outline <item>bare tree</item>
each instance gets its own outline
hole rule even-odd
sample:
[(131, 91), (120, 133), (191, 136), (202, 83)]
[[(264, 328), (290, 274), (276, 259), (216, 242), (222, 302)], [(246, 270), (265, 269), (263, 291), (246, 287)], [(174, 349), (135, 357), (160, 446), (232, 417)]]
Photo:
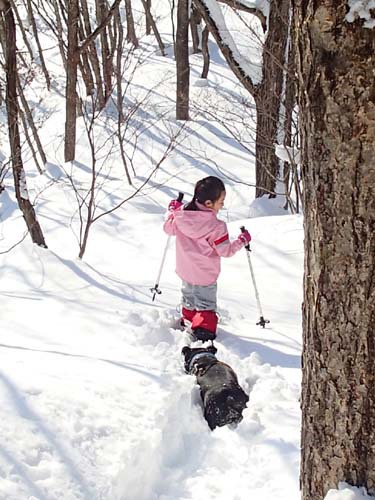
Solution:
[(126, 39), (128, 42), (133, 44), (135, 48), (139, 48), (139, 44), (135, 29), (133, 14), (132, 9), (131, 0), (125, 0), (125, 4), (126, 18), (127, 28)]
[(191, 8), (190, 24), (191, 32), (193, 47), (193, 53), (195, 54), (201, 52), (201, 26), (202, 16), (194, 5), (192, 5)]
[(150, 21), (149, 16), (147, 16), (147, 12), (150, 12), (151, 10), (151, 0), (145, 0), (146, 6), (145, 12), (146, 14), (146, 35), (150, 35), (151, 33), (151, 29), (152, 29)]
[(278, 141), (278, 132), (281, 127), (280, 114), (280, 108), (285, 74), (285, 58), (289, 28), (289, 20), (290, 0), (270, 0), (269, 28), (263, 48), (262, 79), (256, 90), (254, 97), (256, 102), (257, 116), (256, 159), (257, 164), (256, 173), (256, 198), (268, 194), (273, 198), (276, 185), (276, 181), (279, 177), (279, 162), (275, 152), (275, 145)]
[(145, 11), (146, 17), (146, 21), (152, 29), (154, 33), (156, 39), (158, 43), (161, 54), (161, 55), (166, 56), (165, 47), (155, 21), (152, 15), (151, 10), (151, 2), (146, 0), (141, 0)]
[(22, 161), (20, 137), (18, 123), (19, 115), (19, 111), (17, 95), (17, 72), (16, 49), (16, 27), (13, 12), (9, 0), (0, 0), (0, 11), (5, 27), (6, 67), (6, 100), (10, 147), (16, 198), (33, 242), (42, 247), (46, 247), (43, 233), (36, 216), (35, 211), (29, 199), (27, 188), (26, 177)]
[[(225, 20), (219, 8), (210, 10), (205, 0), (193, 0), (233, 72), (242, 84), (255, 100), (257, 109), (256, 156), (256, 196), (259, 197), (267, 194), (274, 197), (276, 189), (276, 182), (279, 176), (279, 162), (275, 153), (275, 143), (277, 143), (277, 134), (280, 124), (280, 105), (285, 73), (285, 60), (286, 46), (289, 30), (289, 18), (290, 0), (270, 0), (269, 15), (266, 37), (263, 48), (262, 79), (259, 84), (255, 84), (250, 75), (250, 70), (239, 52), (235, 43), (226, 27)], [(222, 3), (232, 4), (237, 9), (243, 10), (257, 16), (265, 29), (264, 16), (258, 9), (247, 7), (246, 2), (229, 0)]]
[(107, 37), (102, 34), (115, 12), (121, 0), (115, 0), (108, 11), (104, 0), (97, 0), (98, 15), (100, 22), (94, 31), (92, 31), (82, 43), (78, 46), (78, 29), (79, 7), (78, 0), (68, 0), (68, 17), (67, 21), (68, 29), (68, 48), (66, 84), (66, 111), (65, 134), (65, 162), (72, 161), (75, 157), (76, 124), (77, 104), (77, 70), (80, 56), (93, 42), (97, 36), (102, 35), (102, 51), (104, 74), (104, 101), (108, 99), (112, 89), (112, 84), (111, 79), (113, 71)]
[[(165, 140), (164, 149), (161, 153), (159, 158), (154, 158), (152, 166), (148, 175), (136, 189), (129, 196), (125, 197), (107, 209), (103, 209), (98, 203), (98, 199), (102, 197), (103, 191), (108, 191), (108, 168), (113, 145), (106, 150), (107, 139), (102, 143), (98, 143), (95, 131), (95, 125), (99, 114), (95, 110), (95, 102), (93, 99), (90, 114), (84, 114), (84, 119), (91, 158), (91, 177), (89, 185), (85, 188), (78, 187), (73, 175), (68, 176), (76, 198), (79, 223), (79, 258), (82, 259), (87, 249), (90, 233), (94, 224), (103, 217), (108, 216), (125, 205), (130, 200), (139, 194), (181, 141), (185, 124), (176, 127)], [(125, 127), (124, 131), (130, 131), (127, 143), (135, 150), (137, 146), (137, 140), (131, 145), (131, 134), (130, 125), (136, 113), (146, 104), (144, 100), (135, 104), (124, 120), (129, 127)], [(153, 123), (161, 121), (163, 116), (155, 116)], [(137, 132), (141, 135), (147, 133), (148, 127)], [(151, 89), (149, 95), (153, 94)], [(100, 203), (103, 205), (103, 198)]]
[(27, 4), (28, 17), (31, 23), (34, 38), (36, 42), (38, 49), (38, 53), (41, 66), (46, 82), (48, 91), (50, 88), (51, 83), (49, 73), (47, 69), (46, 64), (44, 58), (43, 51), (40, 43), (36, 21), (34, 15), (33, 9), (31, 4), (31, 0), (26, 0)]
[(210, 57), (208, 45), (209, 34), (209, 30), (207, 26), (206, 25), (202, 33), (202, 48), (203, 62), (204, 62), (201, 75), (201, 78), (207, 78), (209, 69), (210, 61)]
[(79, 11), (78, 0), (68, 0), (67, 4), (68, 16), (67, 24), (68, 32), (67, 64), (66, 77), (66, 108), (65, 131), (64, 156), (66, 162), (74, 160), (75, 156), (76, 138), (77, 91), (77, 71), (79, 59), (78, 42), (78, 25)]
[[(88, 57), (94, 74), (95, 85), (95, 89), (99, 108), (103, 109), (105, 105), (104, 92), (104, 88), (103, 81), (101, 73), (99, 57), (95, 43), (92, 41), (83, 52), (87, 52)], [(82, 44), (85, 39), (91, 36), (92, 32), (88, 7), (87, 0), (81, 0), (81, 21), (83, 25), (82, 28), (83, 29), (84, 37), (81, 41)]]
[(177, 87), (176, 90), (176, 118), (179, 120), (189, 120), (189, 80), (190, 76), (189, 57), (189, 49), (188, 45), (189, 37), (189, 0), (178, 0), (177, 11), (176, 54)]
[[(108, 22), (103, 27), (99, 34), (101, 50), (103, 72), (104, 90), (104, 98), (106, 104), (112, 91), (112, 75), (113, 73), (112, 60), (110, 56), (109, 39), (107, 30)], [(108, 13), (108, 9), (106, 0), (96, 0), (96, 16), (98, 24), (100, 26), (107, 17)]]
[(375, 96), (374, 88), (375, 42), (373, 29), (368, 29), (375, 20), (374, 12), (369, 12), (370, 20), (362, 20), (353, 5), (349, 8), (347, 0), (327, 0), (323, 3), (310, 0), (293, 0), (297, 51), (302, 157), (303, 197), (305, 228), (305, 259), (303, 325), (302, 433), (301, 486), (304, 500), (320, 500), (341, 481), (357, 486), (365, 486), (372, 496), (375, 492), (375, 343), (374, 339), (375, 321)]

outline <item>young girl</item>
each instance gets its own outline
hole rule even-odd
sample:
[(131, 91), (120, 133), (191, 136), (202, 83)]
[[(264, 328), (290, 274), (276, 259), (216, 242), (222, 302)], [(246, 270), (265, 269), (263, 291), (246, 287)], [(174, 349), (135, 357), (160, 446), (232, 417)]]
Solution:
[(223, 208), (226, 193), (224, 184), (218, 177), (210, 176), (197, 182), (195, 188), (192, 201), (184, 206), (178, 200), (172, 200), (168, 208), (170, 213), (164, 225), (164, 230), (167, 234), (176, 236), (176, 272), (182, 280), (182, 318), (190, 321), (194, 337), (198, 340), (213, 340), (216, 336), (217, 319), (216, 310), (217, 281), (220, 271), (220, 257), (229, 257), (233, 255), (252, 239), (248, 231), (242, 232), (235, 241), (230, 242), (226, 224), (217, 218), (218, 211)]

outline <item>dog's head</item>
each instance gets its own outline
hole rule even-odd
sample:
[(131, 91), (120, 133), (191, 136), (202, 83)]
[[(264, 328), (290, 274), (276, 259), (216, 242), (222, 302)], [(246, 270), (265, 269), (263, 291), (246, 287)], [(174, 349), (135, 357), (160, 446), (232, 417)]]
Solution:
[(205, 402), (204, 409), (204, 416), (211, 430), (218, 426), (218, 427), (230, 424), (237, 424), (243, 419), (242, 412), (246, 407), (250, 397), (243, 391), (241, 387), (230, 388), (210, 395)]
[(206, 360), (212, 363), (212, 361), (217, 362), (215, 355), (218, 350), (213, 346), (198, 348), (191, 348), (187, 346), (183, 347), (182, 352), (183, 357), (184, 355), (184, 367), (186, 373), (192, 373), (195, 365), (198, 361), (203, 362)]

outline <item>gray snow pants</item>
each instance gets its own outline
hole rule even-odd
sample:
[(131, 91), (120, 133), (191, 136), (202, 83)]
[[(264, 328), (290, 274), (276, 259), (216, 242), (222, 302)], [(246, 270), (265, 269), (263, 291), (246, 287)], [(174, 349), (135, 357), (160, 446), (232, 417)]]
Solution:
[(182, 306), (189, 310), (194, 310), (201, 311), (205, 310), (210, 311), (216, 311), (217, 303), (217, 283), (212, 284), (207, 286), (199, 285), (193, 285), (182, 280), (182, 286), (181, 290), (182, 294)]

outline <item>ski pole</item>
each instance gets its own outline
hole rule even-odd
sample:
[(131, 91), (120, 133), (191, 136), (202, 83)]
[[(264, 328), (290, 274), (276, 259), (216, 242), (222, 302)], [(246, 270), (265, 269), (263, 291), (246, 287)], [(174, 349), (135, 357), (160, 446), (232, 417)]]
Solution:
[[(162, 293), (160, 289), (159, 290), (160, 279), (164, 265), (169, 245), (171, 237), (170, 234), (167, 239), (163, 254), (161, 263), (157, 277), (154, 287), (150, 288), (151, 293), (153, 293), (152, 301), (154, 301), (157, 293), (160, 295)], [(179, 192), (178, 196), (177, 201), (182, 202), (184, 194), (185, 193)]]
[[(264, 328), (266, 323), (270, 323), (270, 321), (264, 318), (261, 305), (258, 291), (256, 283), (255, 276), (253, 269), (253, 265), (252, 267), (250, 252), (251, 252), (250, 245), (250, 243), (247, 243), (245, 246), (248, 262), (252, 279), (255, 292), (256, 299), (259, 312), (260, 316), (260, 318), (256, 325), (259, 325)], [(246, 231), (245, 227), (243, 226), (240, 228), (242, 232)]]

